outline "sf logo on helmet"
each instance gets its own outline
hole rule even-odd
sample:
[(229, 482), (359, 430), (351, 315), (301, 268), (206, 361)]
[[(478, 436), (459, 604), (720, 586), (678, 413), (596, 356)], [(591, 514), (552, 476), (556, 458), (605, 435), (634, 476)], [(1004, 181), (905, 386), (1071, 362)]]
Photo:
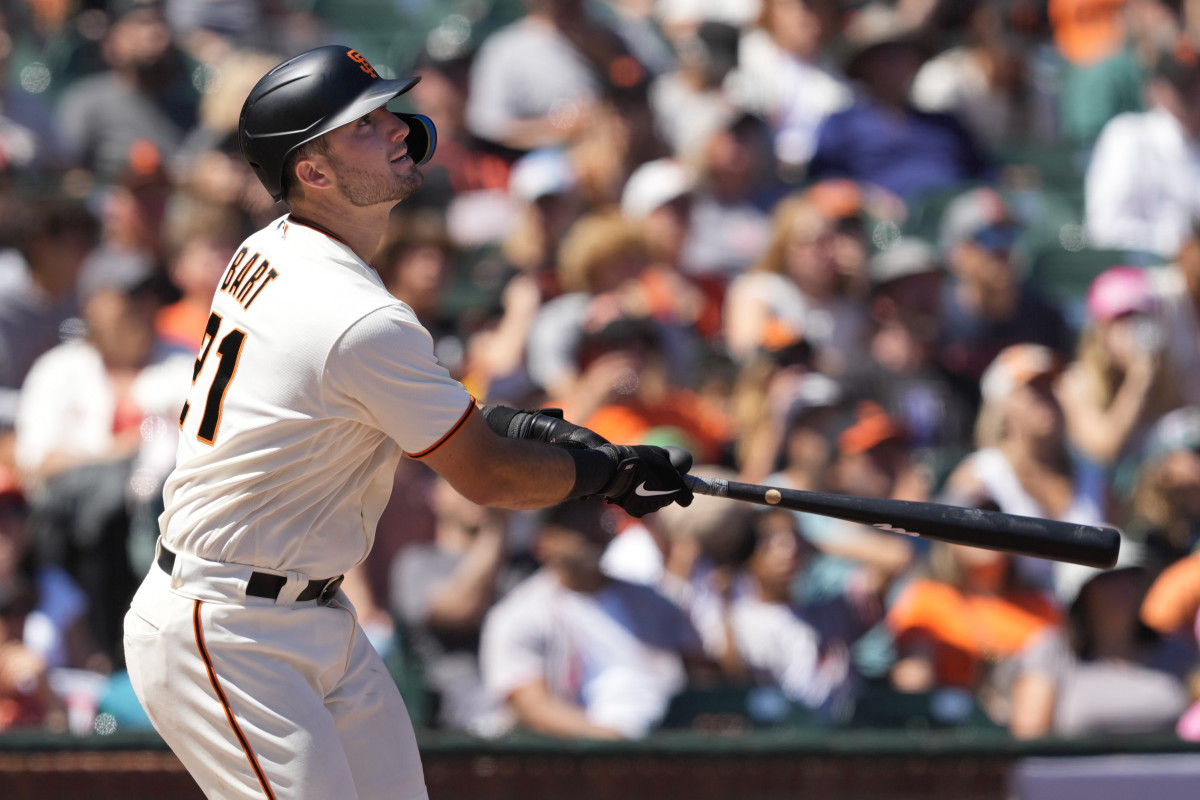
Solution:
[(359, 64), (360, 68), (372, 78), (378, 78), (378, 76), (373, 68), (366, 59), (357, 50), (349, 50), (347, 53), (348, 57)]

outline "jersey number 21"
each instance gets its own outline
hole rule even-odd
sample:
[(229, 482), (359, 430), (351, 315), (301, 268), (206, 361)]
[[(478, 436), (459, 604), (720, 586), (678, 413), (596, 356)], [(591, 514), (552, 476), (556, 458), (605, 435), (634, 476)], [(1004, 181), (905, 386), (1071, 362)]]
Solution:
[[(208, 444), (213, 444), (220, 422), (224, 397), (234, 375), (247, 334), (239, 329), (234, 329), (221, 338), (217, 348), (218, 364), (217, 370), (206, 396), (203, 412), (197, 434), (199, 440)], [(192, 381), (193, 387), (208, 357), (219, 332), (223, 317), (212, 311), (206, 326), (201, 350), (194, 364)], [(184, 403), (179, 420), (181, 430), (191, 409), (190, 399)]]

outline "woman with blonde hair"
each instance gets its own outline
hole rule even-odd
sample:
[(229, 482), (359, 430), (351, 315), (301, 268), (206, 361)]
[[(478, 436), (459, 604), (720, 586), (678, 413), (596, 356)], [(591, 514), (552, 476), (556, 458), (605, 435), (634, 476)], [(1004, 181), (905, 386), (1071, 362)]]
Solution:
[(773, 215), (771, 241), (760, 260), (750, 271), (734, 280), (726, 296), (724, 332), (728, 350), (735, 359), (745, 361), (761, 350), (775, 350), (803, 339), (815, 348), (818, 368), (832, 375), (839, 375), (849, 361), (863, 353), (867, 327), (866, 307), (862, 300), (851, 293), (852, 279), (840, 270), (835, 245), (835, 223), (803, 194), (792, 194), (778, 204)]
[(1147, 273), (1139, 267), (1119, 266), (1105, 271), (1092, 282), (1087, 297), (1088, 320), (1080, 340), (1075, 361), (1068, 366), (1056, 391), (1063, 410), (1069, 443), (1086, 458), (1108, 471), (1118, 498), (1127, 498), (1132, 486), (1133, 463), (1154, 421), (1182, 403), (1176, 380), (1165, 366), (1166, 341)]
[[(1004, 348), (984, 372), (980, 385), (983, 403), (976, 423), (976, 449), (953, 469), (945, 484), (943, 500), (955, 505), (974, 507), (992, 505), (1006, 513), (1086, 524), (1105, 523), (1105, 485), (1074, 459), (1068, 449), (1062, 411), (1053, 389), (1063, 367), (1060, 356), (1045, 346), (1025, 343)], [(1071, 593), (1081, 578), (1074, 566), (1030, 557), (1019, 557), (1016, 564), (1024, 576), (1062, 596)]]

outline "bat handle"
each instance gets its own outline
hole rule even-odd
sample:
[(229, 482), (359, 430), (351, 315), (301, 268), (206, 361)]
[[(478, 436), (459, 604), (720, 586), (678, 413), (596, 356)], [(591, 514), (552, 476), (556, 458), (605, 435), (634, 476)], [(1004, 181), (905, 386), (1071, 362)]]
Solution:
[[(721, 479), (711, 478), (705, 478), (685, 473), (682, 477), (685, 483), (693, 493), (721, 497), (728, 497), (728, 482)], [(672, 462), (676, 459), (672, 455)], [(672, 450), (677, 448), (666, 448)]]

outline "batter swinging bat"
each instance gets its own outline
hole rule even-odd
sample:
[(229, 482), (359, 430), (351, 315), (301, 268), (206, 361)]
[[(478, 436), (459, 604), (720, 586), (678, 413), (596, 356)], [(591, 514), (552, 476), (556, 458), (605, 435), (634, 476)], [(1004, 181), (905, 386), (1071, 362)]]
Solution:
[(865, 524), (884, 530), (965, 545), (1080, 564), (1097, 568), (1110, 568), (1117, 562), (1121, 535), (1114, 529), (932, 503), (861, 497), (778, 488), (685, 474), (683, 478), (693, 492), (817, 514)]

